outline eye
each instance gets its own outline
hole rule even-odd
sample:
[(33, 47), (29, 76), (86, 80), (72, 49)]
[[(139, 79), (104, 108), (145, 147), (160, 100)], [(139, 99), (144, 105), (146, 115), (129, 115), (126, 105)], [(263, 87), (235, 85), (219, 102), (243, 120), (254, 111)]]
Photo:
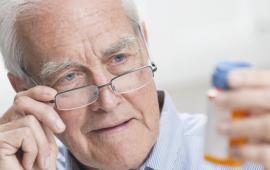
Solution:
[(62, 77), (59, 81), (57, 81), (56, 85), (62, 86), (74, 84), (74, 83), (79, 85), (80, 84), (85, 82), (86, 81), (85, 77), (86, 78), (84, 73), (76, 72), (70, 72), (72, 73), (68, 73)]
[(75, 77), (75, 73), (71, 73), (67, 75), (63, 78), (68, 81), (72, 81)]
[(127, 56), (123, 54), (120, 54), (113, 56), (112, 61), (111, 61), (113, 65), (115, 65), (123, 63), (127, 60)]

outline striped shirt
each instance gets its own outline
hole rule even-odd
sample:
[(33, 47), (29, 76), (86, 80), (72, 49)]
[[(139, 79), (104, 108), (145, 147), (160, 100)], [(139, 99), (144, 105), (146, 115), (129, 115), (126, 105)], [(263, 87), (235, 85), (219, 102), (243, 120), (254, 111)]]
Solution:
[[(179, 114), (176, 109), (171, 99), (167, 93), (165, 93), (164, 98), (163, 106), (161, 112), (160, 126), (160, 130), (159, 135), (157, 141), (152, 150), (148, 158), (140, 168), (140, 170), (236, 170), (240, 169), (247, 170), (261, 170), (265, 169), (262, 166), (251, 163), (246, 163), (240, 168), (232, 168), (217, 166), (209, 163), (203, 160), (204, 129), (206, 122), (206, 116), (203, 114), (187, 114), (183, 113)], [(57, 170), (80, 170), (76, 160), (59, 141), (59, 153), (57, 165)]]

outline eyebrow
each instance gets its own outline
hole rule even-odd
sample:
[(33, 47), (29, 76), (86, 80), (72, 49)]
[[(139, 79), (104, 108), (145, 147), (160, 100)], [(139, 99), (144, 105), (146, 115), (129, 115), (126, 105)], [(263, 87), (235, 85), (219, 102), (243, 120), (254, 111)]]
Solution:
[(120, 38), (120, 40), (113, 44), (108, 48), (102, 51), (102, 56), (104, 57), (109, 56), (118, 52), (122, 50), (123, 49), (130, 47), (135, 46), (137, 45), (138, 47), (138, 42), (136, 38), (131, 36), (128, 36)]
[(64, 61), (66, 62), (60, 62), (62, 63), (56, 62), (49, 62), (45, 64), (44, 65), (41, 70), (40, 73), (40, 77), (42, 81), (46, 83), (47, 80), (49, 76), (50, 76), (56, 73), (67, 69), (71, 67), (80, 67), (81, 65), (81, 64), (69, 61)]

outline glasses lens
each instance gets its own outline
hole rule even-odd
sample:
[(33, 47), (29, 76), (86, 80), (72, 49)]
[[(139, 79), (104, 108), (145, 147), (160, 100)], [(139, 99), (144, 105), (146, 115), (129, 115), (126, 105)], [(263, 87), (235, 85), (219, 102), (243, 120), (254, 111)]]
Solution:
[(92, 86), (87, 86), (82, 88), (76, 89), (58, 94), (56, 97), (56, 105), (58, 110), (70, 110), (82, 107), (90, 104), (96, 101), (99, 92), (97, 86), (94, 86), (90, 85)]
[(121, 93), (126, 93), (135, 90), (137, 90), (143, 87), (149, 82), (152, 80), (153, 74), (151, 68), (152, 67), (146, 67), (141, 69), (140, 69), (123, 75), (117, 78), (112, 81), (112, 86), (116, 92)]

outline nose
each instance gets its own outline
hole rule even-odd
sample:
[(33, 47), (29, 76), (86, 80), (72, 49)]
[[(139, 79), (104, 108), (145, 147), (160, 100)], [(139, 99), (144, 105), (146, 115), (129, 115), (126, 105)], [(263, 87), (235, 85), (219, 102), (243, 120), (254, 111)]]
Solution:
[[(104, 86), (101, 85), (100, 89), (99, 87), (99, 95), (97, 101), (94, 103), (93, 103), (91, 107), (92, 111), (98, 111), (100, 110), (104, 112), (111, 112), (118, 104), (119, 106), (120, 100), (121, 100), (119, 95), (114, 93), (110, 85), (105, 85), (111, 80), (107, 80), (106, 78), (102, 79), (107, 81), (102, 81)], [(101, 78), (100, 76), (99, 78)]]
[(119, 95), (118, 97), (117, 94), (115, 94), (109, 86), (107, 86), (102, 88), (101, 87), (98, 100), (96, 102), (96, 107), (98, 107), (94, 109), (102, 109), (103, 111), (110, 112), (120, 103)]

